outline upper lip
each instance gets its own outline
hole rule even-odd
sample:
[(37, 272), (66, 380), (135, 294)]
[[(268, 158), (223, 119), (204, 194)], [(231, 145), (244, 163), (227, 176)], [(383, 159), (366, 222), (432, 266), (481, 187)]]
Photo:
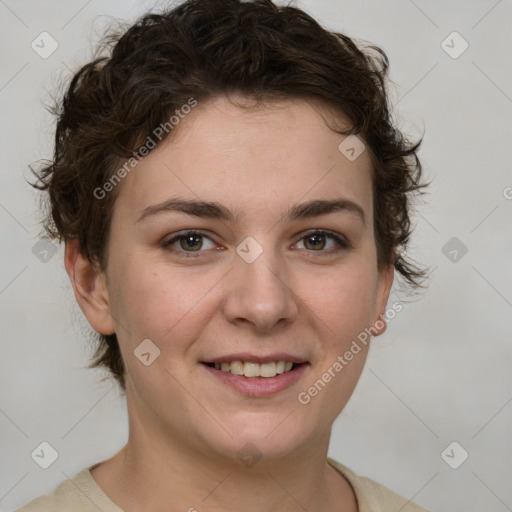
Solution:
[(203, 360), (204, 363), (217, 363), (237, 361), (260, 363), (260, 364), (269, 362), (280, 361), (289, 361), (298, 364), (307, 363), (306, 359), (287, 353), (282, 352), (263, 355), (258, 355), (251, 353), (245, 352), (243, 353), (230, 354), (228, 355), (215, 357)]

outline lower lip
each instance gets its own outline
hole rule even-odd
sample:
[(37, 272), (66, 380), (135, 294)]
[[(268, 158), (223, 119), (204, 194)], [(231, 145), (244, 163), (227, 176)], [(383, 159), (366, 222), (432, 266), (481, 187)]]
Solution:
[(204, 364), (201, 365), (216, 378), (221, 380), (225, 384), (238, 392), (248, 396), (267, 396), (275, 394), (290, 387), (300, 379), (309, 366), (309, 363), (298, 365), (294, 370), (268, 378), (256, 377), (246, 377), (219, 370)]

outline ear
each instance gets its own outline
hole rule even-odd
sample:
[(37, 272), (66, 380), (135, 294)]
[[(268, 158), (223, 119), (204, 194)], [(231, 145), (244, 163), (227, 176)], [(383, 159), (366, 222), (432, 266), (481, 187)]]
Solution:
[(76, 299), (82, 311), (93, 329), (99, 333), (105, 335), (115, 333), (115, 326), (110, 311), (110, 306), (105, 273), (96, 269), (80, 251), (78, 240), (66, 241), (65, 254), (65, 266), (73, 287)]
[(387, 323), (384, 319), (387, 304), (394, 277), (394, 264), (391, 263), (381, 269), (379, 273), (377, 289), (376, 311), (377, 315), (373, 322), (373, 326), (369, 329), (375, 337), (384, 333), (387, 327)]

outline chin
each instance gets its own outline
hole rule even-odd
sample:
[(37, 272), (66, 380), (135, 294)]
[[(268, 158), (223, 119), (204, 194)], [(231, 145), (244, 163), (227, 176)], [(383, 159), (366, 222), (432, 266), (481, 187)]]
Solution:
[(305, 422), (293, 417), (294, 413), (287, 409), (280, 414), (265, 414), (261, 412), (244, 415), (240, 414), (236, 423), (232, 420), (223, 424), (231, 436), (227, 434), (217, 443), (212, 443), (212, 439), (207, 440), (214, 450), (231, 459), (236, 459), (244, 463), (244, 459), (248, 457), (256, 459), (263, 458), (268, 462), (272, 459), (278, 460), (286, 457), (305, 446), (312, 435), (304, 430)]

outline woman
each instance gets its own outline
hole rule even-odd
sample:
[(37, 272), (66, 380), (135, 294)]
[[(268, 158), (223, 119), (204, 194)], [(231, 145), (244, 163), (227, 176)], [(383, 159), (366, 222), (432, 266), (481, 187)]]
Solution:
[(160, 15), (146, 15), (121, 35), (110, 37), (111, 55), (94, 60), (76, 73), (59, 108), (54, 161), (40, 171), (38, 187), (49, 192), (51, 212), (46, 224), (48, 233), (66, 243), (65, 263), (79, 306), (100, 338), (94, 366), (106, 366), (126, 394), (129, 417), (129, 440), (125, 447), (109, 459), (83, 470), (50, 494), (33, 500), (19, 511), (109, 511), (229, 510), (422, 511), (421, 507), (327, 457), (332, 424), (347, 403), (363, 369), (371, 337), (385, 332), (388, 299), (396, 270), (414, 288), (426, 274), (403, 255), (409, 236), (409, 195), (423, 187), (417, 144), (409, 143), (391, 123), (385, 84), (388, 62), (385, 54), (375, 46), (362, 51), (345, 35), (329, 33), (299, 8), (274, 6), (269, 0), (190, 0)]

